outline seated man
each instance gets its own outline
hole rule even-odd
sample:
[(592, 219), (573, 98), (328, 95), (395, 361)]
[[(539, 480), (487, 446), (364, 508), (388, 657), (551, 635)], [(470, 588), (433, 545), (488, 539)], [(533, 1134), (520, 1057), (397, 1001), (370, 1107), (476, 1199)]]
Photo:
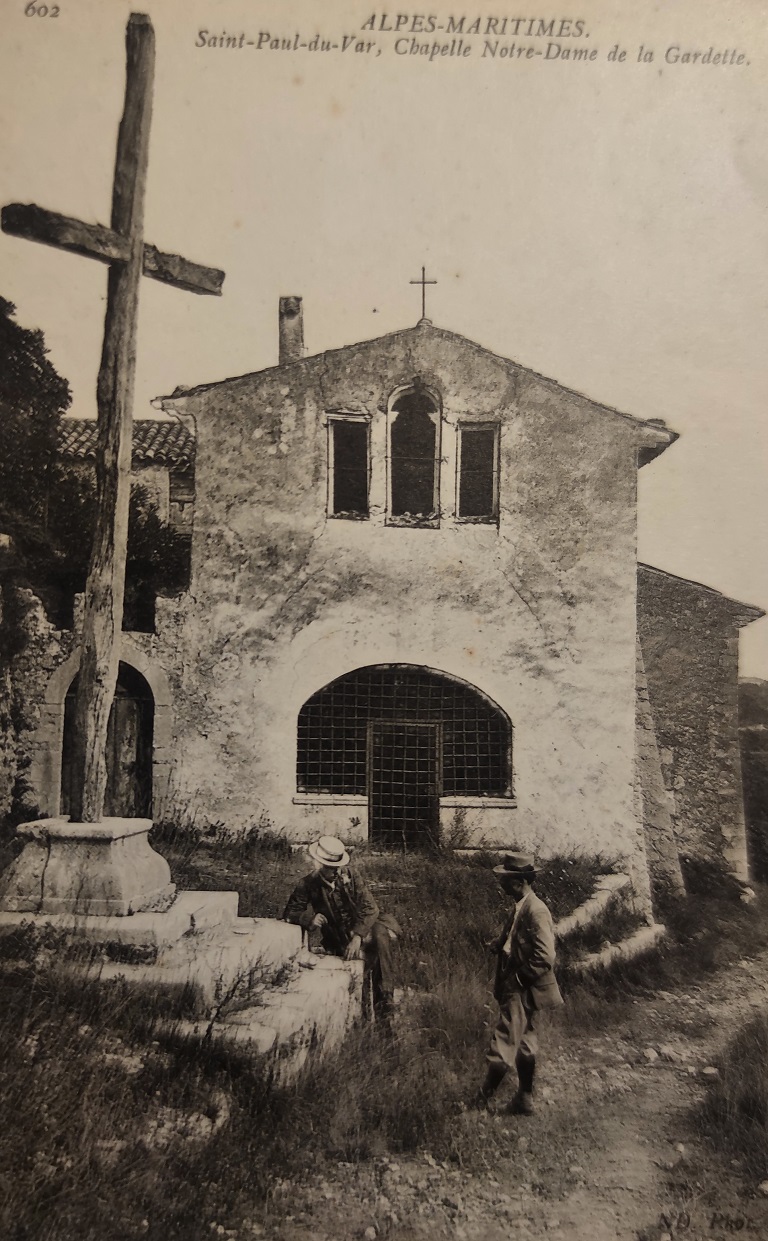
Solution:
[(316, 929), (320, 931), (323, 948), (349, 961), (365, 956), (372, 973), (374, 1011), (377, 1017), (389, 1020), (393, 1007), (392, 945), (400, 930), (396, 922), (390, 915), (380, 915), (377, 904), (362, 877), (349, 866), (350, 858), (342, 842), (332, 836), (323, 836), (308, 847), (308, 853), (316, 868), (301, 880), (290, 896), (283, 914), (284, 920), (299, 925), (308, 932)]

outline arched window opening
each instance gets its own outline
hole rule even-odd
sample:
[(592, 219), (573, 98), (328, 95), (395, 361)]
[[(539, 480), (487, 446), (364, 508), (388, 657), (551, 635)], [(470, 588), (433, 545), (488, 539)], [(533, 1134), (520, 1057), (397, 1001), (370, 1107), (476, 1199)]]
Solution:
[(302, 707), (298, 721), (297, 782), (299, 791), (332, 794), (368, 794), (370, 838), (382, 844), (413, 845), (437, 840), (440, 796), (511, 797), (512, 724), (506, 714), (473, 686), (426, 668), (411, 666), (372, 666), (346, 674), (315, 694)]
[(413, 390), (401, 395), (392, 406), (393, 414), (390, 433), (390, 460), (391, 474), (390, 497), (390, 515), (395, 518), (435, 519), (438, 513), (439, 455), (439, 420), (437, 407), (433, 399), (423, 390)]
[[(107, 741), (107, 785), (104, 812), (106, 816), (147, 818), (152, 815), (152, 772), (154, 713), (154, 701), (151, 689), (143, 676), (129, 664), (121, 662), (114, 699), (109, 719)], [(62, 757), (61, 812), (67, 815), (73, 802), (75, 719), (75, 708), (78, 678), (74, 678), (65, 699)]]

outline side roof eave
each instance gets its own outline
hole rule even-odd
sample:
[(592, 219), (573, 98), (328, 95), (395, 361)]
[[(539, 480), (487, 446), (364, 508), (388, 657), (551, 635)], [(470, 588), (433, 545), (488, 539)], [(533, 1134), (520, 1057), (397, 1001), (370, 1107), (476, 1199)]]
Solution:
[(638, 562), (638, 576), (643, 573), (679, 582), (690, 588), (694, 591), (705, 596), (710, 596), (721, 604), (727, 605), (733, 616), (734, 623), (738, 629), (765, 616), (765, 611), (758, 607), (735, 599), (702, 583), (688, 579), (653, 566)]

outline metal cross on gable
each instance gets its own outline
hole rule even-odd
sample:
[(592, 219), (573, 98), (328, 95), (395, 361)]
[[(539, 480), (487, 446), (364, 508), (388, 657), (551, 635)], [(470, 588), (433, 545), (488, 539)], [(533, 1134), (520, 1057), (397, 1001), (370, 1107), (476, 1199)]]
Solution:
[(426, 285), (437, 285), (437, 280), (427, 279), (425, 273), (425, 267), (422, 266), (420, 279), (412, 280), (409, 283), (413, 285), (421, 285), (422, 291), (422, 320), (426, 320)]
[(220, 295), (224, 273), (157, 250), (143, 240), (144, 203), (147, 174), (155, 50), (154, 32), (148, 15), (132, 13), (126, 29), (126, 83), (124, 109), (117, 140), (110, 227), (85, 223), (32, 205), (12, 204), (2, 209), (2, 228), (4, 232), (102, 261), (109, 266), (106, 314), (101, 361), (97, 384), (98, 434), (97, 459), (97, 517), (87, 585), (76, 712), (75, 775), (72, 819), (96, 823), (102, 818), (106, 785), (106, 744), (108, 723), (118, 672), (123, 610), (132, 446), (133, 398), (139, 290), (142, 274), (190, 292)]

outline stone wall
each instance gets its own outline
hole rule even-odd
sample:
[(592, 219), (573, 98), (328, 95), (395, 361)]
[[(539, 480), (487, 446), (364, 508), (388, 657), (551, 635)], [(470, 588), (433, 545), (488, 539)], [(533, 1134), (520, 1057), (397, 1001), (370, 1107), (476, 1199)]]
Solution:
[(741, 679), (739, 687), (739, 722), (748, 852), (751, 876), (757, 881), (768, 882), (768, 681), (760, 679)]
[(41, 810), (45, 813), (45, 790), (35, 766), (36, 748), (35, 737), (43, 717), (47, 683), (55, 669), (68, 654), (72, 639), (70, 634), (57, 632), (47, 619), (41, 601), (29, 590), (21, 590), (19, 594), (23, 613), (22, 624), (26, 639), (21, 651), (13, 658), (0, 679), (0, 817), (10, 812), (15, 783), (19, 777), (18, 795), (28, 807), (32, 818)]
[(712, 862), (724, 859), (729, 869), (740, 878), (747, 879), (747, 862), (738, 733), (738, 628), (762, 614), (702, 585), (641, 565), (638, 577), (638, 626), (647, 677), (651, 708), (665, 785), (673, 798), (673, 826), (682, 854)]
[[(340, 674), (372, 664), (405, 663), (433, 668), (474, 685), (506, 711), (514, 726), (514, 802), (456, 801), (441, 808), (446, 825), (459, 810), (473, 840), (514, 841), (544, 851), (584, 847), (637, 857), (642, 845), (634, 803), (635, 583), (636, 464), (639, 447), (669, 442), (669, 433), (607, 410), (450, 334), (422, 325), (414, 330), (194, 391), (173, 403), (197, 421), (197, 486), (192, 581), (181, 640), (170, 650), (161, 613), (157, 628), (178, 705), (177, 796), (205, 803), (211, 816), (233, 826), (263, 816), (300, 838), (322, 830), (364, 836), (368, 827), (366, 802), (296, 793), (296, 719), (305, 700)], [(394, 528), (386, 523), (387, 422), (393, 394), (417, 378), (442, 406), (440, 528)], [(359, 413), (369, 418), (372, 450), (371, 513), (368, 521), (345, 521), (327, 517), (327, 412)], [(498, 525), (463, 524), (455, 516), (456, 427), (459, 420), (501, 422), (500, 519)]]
[(677, 841), (674, 833), (672, 812), (674, 807), (674, 801), (665, 787), (650, 701), (642, 652), (638, 639), (637, 652), (637, 705), (636, 794), (638, 805), (638, 814), (643, 824), (646, 855), (653, 891), (659, 896), (685, 892)]
[(11, 807), (13, 790), (16, 774), (16, 741), (13, 723), (13, 701), (10, 668), (6, 666), (0, 669), (0, 823), (8, 814)]

